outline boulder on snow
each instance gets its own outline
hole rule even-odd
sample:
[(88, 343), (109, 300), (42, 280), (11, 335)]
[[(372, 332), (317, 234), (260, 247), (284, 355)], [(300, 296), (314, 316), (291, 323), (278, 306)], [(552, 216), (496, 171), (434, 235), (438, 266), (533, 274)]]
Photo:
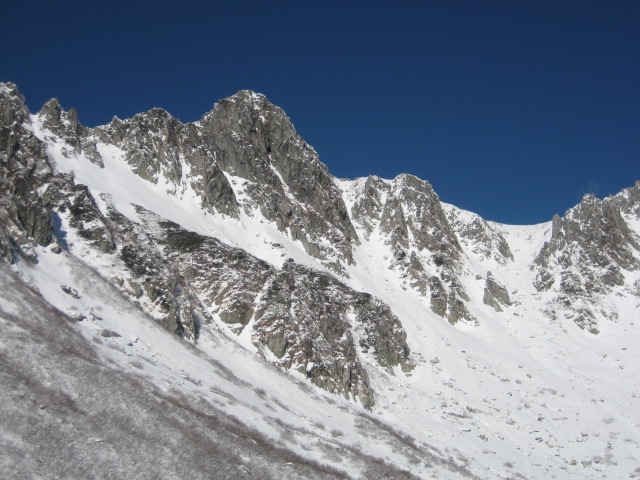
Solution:
[(106, 338), (117, 337), (121, 337), (121, 335), (116, 332), (112, 330), (106, 329), (101, 329), (97, 331), (99, 335)]

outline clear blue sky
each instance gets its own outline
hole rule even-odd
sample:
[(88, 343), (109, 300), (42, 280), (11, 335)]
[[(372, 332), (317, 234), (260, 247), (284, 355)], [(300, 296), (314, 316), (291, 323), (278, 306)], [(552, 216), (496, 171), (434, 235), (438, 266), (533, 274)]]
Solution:
[(17, 82), (33, 112), (49, 98), (58, 96), (64, 108), (77, 107), (81, 123), (90, 126), (106, 123), (115, 115), (122, 118), (159, 106), (185, 122), (197, 120), (218, 100), (244, 88), (262, 92), (289, 114), (301, 135), (314, 147), (335, 176), (352, 178), (372, 174), (390, 178), (405, 171), (430, 181), (442, 199), (496, 221), (525, 224), (546, 221), (576, 204), (585, 192), (604, 197), (640, 180), (640, 0), (430, 1), (299, 1), (96, 2), (7, 2), (2, 8), (0, 80)]

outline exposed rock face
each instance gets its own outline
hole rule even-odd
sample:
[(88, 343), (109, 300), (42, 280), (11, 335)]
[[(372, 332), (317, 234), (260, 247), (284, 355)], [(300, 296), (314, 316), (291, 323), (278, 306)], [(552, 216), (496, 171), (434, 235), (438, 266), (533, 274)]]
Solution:
[(59, 175), (51, 179), (43, 194), (43, 199), (51, 209), (51, 221), (58, 244), (66, 251), (67, 245), (61, 223), (61, 216), (67, 218), (69, 226), (75, 229), (81, 237), (88, 241), (94, 246), (107, 253), (113, 252), (116, 247), (111, 225), (101, 212), (90, 190), (85, 185), (75, 185), (71, 176)]
[(508, 306), (512, 304), (507, 290), (504, 286), (500, 284), (494, 279), (492, 274), (488, 271), (486, 279), (483, 298), (484, 303), (491, 306), (498, 312), (503, 310), (502, 306)]
[[(325, 165), (320, 162), (317, 153), (299, 137), (290, 120), (280, 108), (274, 106), (262, 95), (247, 91), (242, 91), (234, 96), (219, 102), (213, 110), (198, 122), (198, 128), (204, 141), (210, 145), (220, 166), (224, 171), (248, 181), (243, 206), (248, 213), (257, 208), (267, 220), (275, 223), (278, 229), (289, 232), (292, 238), (300, 240), (308, 254), (324, 260), (340, 271), (340, 262), (352, 263), (352, 243), (358, 240), (340, 193)], [(330, 239), (330, 247), (319, 239)]]
[(374, 398), (365, 368), (358, 357), (370, 351), (379, 366), (391, 368), (398, 365), (406, 369), (412, 368), (404, 330), (388, 307), (370, 295), (354, 292), (331, 276), (286, 261), (281, 271), (241, 250), (227, 246), (215, 239), (184, 230), (178, 225), (139, 208), (140, 224), (133, 223), (111, 209), (109, 218), (116, 223), (121, 245), (120, 256), (131, 276), (128, 282), (122, 282), (122, 288), (157, 316), (162, 323), (186, 337), (197, 339), (201, 328), (211, 328), (215, 314), (238, 334), (250, 325), (253, 341), (257, 347), (270, 350), (277, 359), (276, 363), (284, 368), (295, 368), (321, 387), (333, 392), (356, 398), (367, 408), (373, 407)]
[(78, 122), (78, 117), (75, 109), (71, 109), (67, 112), (64, 111), (57, 99), (50, 99), (42, 108), (39, 114), (42, 120), (43, 126), (52, 133), (63, 140), (67, 144), (72, 147), (77, 151), (81, 151), (81, 136), (85, 133), (84, 129)]
[[(179, 282), (182, 300), (165, 287), (154, 285), (156, 298), (170, 298), (169, 304), (178, 304), (180, 312), (190, 312), (191, 317), (199, 317), (207, 323), (211, 321), (204, 312), (213, 312), (239, 333), (249, 324), (253, 330), (253, 341), (260, 348), (266, 347), (274, 354), (280, 366), (299, 370), (317, 384), (330, 391), (358, 398), (365, 407), (373, 406), (373, 396), (366, 371), (358, 357), (371, 349), (375, 360), (383, 367), (401, 366), (410, 369), (409, 350), (406, 344), (406, 335), (399, 322), (387, 306), (371, 296), (354, 292), (329, 275), (288, 262), (278, 270), (238, 249), (231, 248), (214, 239), (189, 232), (148, 212), (139, 212), (144, 221), (142, 230), (135, 228), (139, 246), (142, 232), (153, 232), (164, 253), (143, 271), (134, 271), (141, 279), (151, 271), (166, 270), (162, 276), (174, 276), (173, 282)], [(194, 297), (186, 303), (184, 298), (190, 290), (202, 300), (202, 309), (193, 311)], [(196, 337), (199, 323), (180, 326), (183, 333)], [(140, 268), (142, 261), (131, 261), (131, 268)], [(146, 259), (154, 258), (148, 253), (136, 253)]]
[[(358, 240), (339, 192), (325, 165), (319, 161), (317, 153), (300, 138), (289, 119), (280, 108), (274, 106), (262, 95), (242, 90), (232, 97), (222, 100), (198, 122), (184, 125), (161, 109), (155, 109), (126, 120), (114, 119), (109, 125), (95, 129), (95, 137), (122, 149), (127, 161), (138, 175), (155, 184), (161, 179), (168, 182), (170, 192), (179, 195), (191, 190), (201, 197), (203, 208), (237, 218), (241, 210), (250, 215), (257, 211), (280, 230), (302, 243), (307, 253), (322, 260), (337, 271), (342, 271), (341, 262), (352, 263), (352, 243)], [(238, 176), (242, 184), (241, 197), (237, 196), (229, 180)]]
[(537, 273), (535, 287), (540, 291), (554, 289), (557, 293), (560, 304), (570, 309), (566, 316), (573, 319), (581, 328), (597, 333), (595, 312), (610, 316), (599, 307), (599, 295), (610, 292), (612, 287), (624, 285), (624, 270), (637, 270), (640, 266), (638, 255), (640, 251), (640, 242), (636, 235), (631, 231), (621, 214), (619, 204), (623, 203), (630, 212), (635, 208), (626, 195), (622, 198), (613, 197), (602, 200), (586, 194), (580, 204), (566, 213), (565, 217), (553, 216), (551, 239), (546, 243), (535, 259), (533, 267)]
[(351, 210), (354, 221), (370, 236), (375, 226), (384, 234), (395, 255), (396, 259), (400, 260), (406, 257), (406, 250), (412, 247), (419, 251), (425, 250), (445, 261), (454, 262), (459, 259), (460, 247), (455, 234), (448, 223), (437, 195), (429, 183), (414, 176), (403, 174), (390, 182), (374, 177), (368, 177), (363, 185), (357, 185), (354, 194), (358, 197)]
[(401, 366), (410, 370), (409, 351), (405, 342), (406, 335), (398, 320), (388, 307), (370, 295), (352, 291), (329, 275), (287, 262), (282, 270), (271, 278), (266, 288), (261, 307), (257, 310), (254, 327), (259, 344), (265, 344), (283, 365), (294, 367), (304, 373), (320, 386), (334, 392), (359, 398), (364, 407), (373, 406), (373, 397), (366, 372), (359, 359), (359, 355), (370, 352), (382, 367)]
[[(536, 262), (544, 266), (548, 265), (554, 260), (564, 267), (571, 263), (569, 250), (578, 251), (589, 264), (605, 267), (637, 268), (640, 264), (634, 254), (640, 247), (637, 239), (628, 227), (620, 213), (620, 208), (607, 199), (600, 200), (591, 195), (585, 195), (581, 203), (576, 207), (568, 211), (565, 217), (554, 216), (551, 240), (545, 246), (537, 257)], [(605, 284), (616, 283), (615, 276), (603, 280)]]
[(636, 218), (640, 218), (640, 180), (638, 180), (633, 187), (624, 189), (617, 195), (607, 198), (608, 201), (619, 207), (621, 212)]
[(514, 259), (508, 243), (500, 231), (496, 228), (494, 224), (483, 219), (479, 216), (471, 212), (463, 211), (452, 206), (446, 205), (445, 208), (449, 222), (456, 233), (461, 244), (467, 247), (467, 250), (474, 253), (480, 260), (493, 259), (499, 263), (505, 265)]
[(36, 245), (47, 246), (52, 240), (52, 229), (49, 209), (37, 191), (50, 178), (51, 170), (43, 145), (27, 130), (29, 114), (22, 97), (15, 84), (0, 84), (0, 116), (2, 123), (0, 127), (0, 226), (2, 233), (2, 240), (0, 244), (0, 251), (5, 259), (12, 263), (20, 253), (33, 259), (32, 248)]
[(437, 195), (429, 183), (411, 175), (402, 174), (392, 181), (383, 180), (377, 177), (359, 179), (348, 186), (347, 196), (352, 199), (351, 216), (362, 236), (368, 240), (377, 235), (383, 238), (392, 256), (388, 267), (401, 271), (406, 278), (406, 284), (431, 300), (432, 311), (454, 323), (463, 320), (474, 320), (464, 303), (470, 299), (458, 279), (462, 252), (457, 236), (448, 220)]
[[(149, 212), (138, 210), (142, 223), (138, 225), (119, 219), (120, 230), (136, 242), (135, 248), (125, 241), (120, 256), (145, 293), (140, 300), (151, 309), (155, 306), (164, 318), (163, 322), (186, 336), (197, 339), (199, 330), (212, 322), (211, 314), (217, 315), (239, 333), (249, 324), (253, 330), (253, 341), (258, 347), (270, 350), (283, 368), (296, 368), (318, 385), (330, 391), (357, 398), (368, 408), (373, 406), (374, 400), (366, 371), (358, 357), (371, 349), (375, 359), (383, 367), (401, 366), (411, 369), (405, 333), (399, 322), (386, 305), (371, 296), (354, 292), (331, 276), (287, 262), (278, 270), (238, 249), (231, 248), (214, 239), (190, 232)], [(131, 294), (139, 299), (139, 291), (132, 287)], [(144, 237), (150, 233), (156, 241)]]
[(164, 110), (156, 108), (147, 112), (139, 114), (128, 120), (113, 119), (110, 124), (94, 129), (92, 139), (116, 146), (122, 151), (123, 157), (131, 166), (133, 171), (143, 178), (156, 185), (161, 180), (170, 195), (181, 196), (191, 191), (200, 197), (203, 208), (213, 213), (217, 212), (236, 218), (239, 212), (239, 206), (232, 187), (216, 161), (217, 154), (205, 140), (195, 124), (184, 125)]

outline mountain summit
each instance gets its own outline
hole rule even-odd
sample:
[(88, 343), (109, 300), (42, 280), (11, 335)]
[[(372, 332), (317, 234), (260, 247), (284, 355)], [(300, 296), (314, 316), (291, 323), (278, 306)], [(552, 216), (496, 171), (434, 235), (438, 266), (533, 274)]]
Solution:
[[(82, 126), (74, 109), (66, 111), (55, 98), (31, 115), (15, 84), (0, 84), (0, 251), (4, 291), (0, 319), (9, 333), (3, 341), (3, 416), (26, 418), (3, 427), (4, 452), (0, 470), (6, 478), (29, 478), (40, 475), (77, 476), (99, 450), (92, 437), (107, 442), (97, 476), (131, 473), (138, 478), (154, 478), (166, 471), (195, 478), (242, 478), (263, 470), (265, 478), (548, 478), (626, 477), (637, 474), (638, 361), (640, 293), (640, 182), (605, 200), (586, 195), (578, 206), (540, 226), (503, 226), (441, 201), (429, 182), (405, 173), (389, 181), (373, 176), (351, 180), (333, 178), (315, 150), (300, 137), (286, 114), (261, 94), (245, 90), (221, 100), (197, 122), (184, 124), (159, 108), (94, 128)], [(131, 456), (133, 416), (117, 409), (135, 409), (151, 423), (135, 423), (140, 435), (159, 440), (139, 446), (140, 456)], [(86, 451), (81, 456), (45, 449), (42, 462), (34, 458), (55, 435)], [(180, 450), (173, 462), (148, 466), (165, 452)], [(28, 422), (42, 422), (48, 432), (37, 436)], [(117, 420), (111, 425), (97, 425), (102, 411)], [(227, 452), (206, 463), (206, 451)], [(115, 404), (103, 401), (113, 383)], [(30, 451), (22, 465), (14, 460)]]

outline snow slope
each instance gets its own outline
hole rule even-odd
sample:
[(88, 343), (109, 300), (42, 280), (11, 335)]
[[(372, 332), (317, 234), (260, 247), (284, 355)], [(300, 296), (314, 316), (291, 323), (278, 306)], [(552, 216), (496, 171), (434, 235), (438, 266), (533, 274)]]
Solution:
[[(192, 478), (205, 478), (195, 456), (180, 452), (201, 441), (215, 451), (233, 450), (233, 456), (213, 478), (383, 478), (580, 479), (640, 477), (640, 363), (638, 359), (640, 300), (627, 286), (640, 285), (639, 271), (625, 271), (625, 285), (599, 297), (618, 318), (599, 318), (599, 334), (595, 336), (562, 317), (548, 314), (557, 305), (554, 290), (536, 290), (533, 261), (551, 236), (552, 222), (531, 226), (511, 226), (485, 222), (476, 215), (443, 203), (442, 209), (457, 231), (461, 254), (456, 264), (458, 278), (470, 298), (466, 304), (474, 320), (452, 324), (433, 312), (429, 299), (407, 284), (406, 271), (394, 264), (388, 233), (372, 220), (370, 232), (354, 221), (359, 241), (353, 245), (353, 262), (339, 275), (306, 251), (301, 241), (276, 228), (249, 200), (246, 179), (224, 172), (242, 206), (238, 218), (207, 212), (188, 182), (177, 186), (159, 175), (155, 184), (134, 174), (121, 149), (93, 138), (104, 163), (103, 169), (82, 154), (68, 154), (64, 142), (43, 127), (38, 116), (31, 116), (30, 128), (45, 145), (55, 171), (74, 174), (76, 184), (87, 185), (104, 214), (110, 206), (137, 223), (137, 205), (185, 228), (242, 249), (280, 269), (287, 258), (333, 275), (352, 289), (371, 294), (389, 305), (405, 329), (414, 369), (382, 369), (371, 353), (357, 352), (366, 367), (375, 396), (375, 409), (369, 413), (354, 401), (328, 394), (296, 372), (277, 369), (270, 362), (270, 352), (254, 346), (249, 327), (239, 337), (212, 311), (215, 322), (203, 330), (195, 344), (161, 328), (141, 305), (114, 286), (114, 279), (124, 270), (120, 259), (96, 249), (63, 222), (68, 250), (59, 253), (38, 246), (36, 264), (21, 259), (11, 267), (2, 264), (1, 319), (4, 331), (1, 354), (10, 359), (0, 370), (12, 388), (2, 390), (5, 417), (28, 408), (30, 422), (45, 421), (50, 436), (38, 437), (18, 422), (2, 426), (0, 470), (11, 478), (47, 476), (42, 466), (56, 456), (43, 446), (62, 431), (69, 438), (82, 438), (88, 455), (103, 458), (105, 469), (125, 453), (118, 439), (131, 437), (121, 425), (113, 430), (95, 427), (101, 412), (116, 413), (108, 407), (109, 383), (117, 384), (118, 398), (132, 398), (134, 410), (144, 412), (148, 421), (135, 423), (147, 437), (169, 439), (160, 446), (140, 451), (149, 458), (160, 458), (168, 451), (179, 451), (174, 465), (159, 463), (175, 478), (192, 467)], [(497, 311), (482, 301), (488, 271), (507, 289), (512, 303)], [(468, 225), (480, 225), (490, 246), (504, 239), (513, 258), (487, 254), (478, 242), (459, 233)], [(78, 360), (85, 384), (73, 376), (58, 349), (61, 336), (71, 342), (67, 350), (89, 352)], [(335, 182), (350, 213), (366, 179)], [(34, 394), (18, 373), (22, 368), (50, 390)], [(28, 444), (32, 455), (21, 466), (10, 463)], [(160, 468), (135, 471), (137, 478), (155, 478)], [(628, 226), (640, 236), (640, 224), (634, 216), (626, 216)], [(68, 410), (51, 408), (64, 392)], [(102, 444), (108, 436), (110, 454), (86, 445)], [(414, 250), (430, 269), (430, 252)], [(53, 465), (60, 476), (68, 475), (62, 463)], [(147, 397), (136, 396), (134, 385), (149, 393)], [(89, 380), (102, 371), (102, 383)], [(219, 417), (215, 429), (206, 422)], [(69, 433), (76, 422), (81, 433)], [(133, 420), (125, 415), (118, 426)], [(361, 333), (353, 320), (353, 335)], [(198, 440), (186, 437), (190, 429)], [(36, 459), (39, 448), (45, 461)], [(189, 165), (179, 158), (186, 173)]]

